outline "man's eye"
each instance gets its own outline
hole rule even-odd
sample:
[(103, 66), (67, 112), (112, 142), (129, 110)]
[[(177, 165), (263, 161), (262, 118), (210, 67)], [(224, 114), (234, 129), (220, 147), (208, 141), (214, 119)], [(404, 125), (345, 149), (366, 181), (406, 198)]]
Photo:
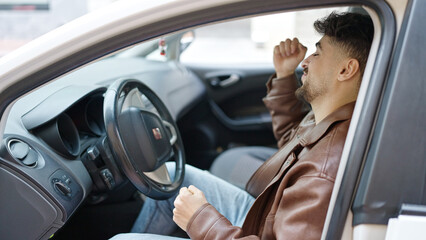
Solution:
[(316, 53), (313, 53), (312, 56), (318, 56), (320, 54)]

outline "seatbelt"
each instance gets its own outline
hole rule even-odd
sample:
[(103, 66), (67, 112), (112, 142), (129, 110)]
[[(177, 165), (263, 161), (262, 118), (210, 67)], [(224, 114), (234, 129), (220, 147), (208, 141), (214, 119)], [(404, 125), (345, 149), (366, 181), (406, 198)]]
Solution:
[(301, 148), (300, 142), (298, 137), (293, 137), (293, 139), (283, 147), (263, 164), (262, 164), (249, 180), (246, 185), (246, 191), (254, 197), (258, 197), (268, 185), (277, 174), (283, 166), (284, 162), (293, 151), (297, 155)]

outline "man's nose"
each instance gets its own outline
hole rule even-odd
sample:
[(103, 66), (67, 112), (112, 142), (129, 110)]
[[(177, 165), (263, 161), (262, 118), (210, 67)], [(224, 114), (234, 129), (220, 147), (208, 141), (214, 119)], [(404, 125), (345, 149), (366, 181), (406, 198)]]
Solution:
[(310, 60), (309, 62), (310, 57), (310, 56), (306, 58), (302, 61), (301, 65), (303, 69), (304, 67), (304, 69), (308, 67)]

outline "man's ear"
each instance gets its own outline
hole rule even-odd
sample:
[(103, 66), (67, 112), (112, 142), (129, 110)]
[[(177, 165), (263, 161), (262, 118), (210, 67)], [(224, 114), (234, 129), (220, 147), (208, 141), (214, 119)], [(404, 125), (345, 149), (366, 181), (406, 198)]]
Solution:
[(350, 79), (354, 77), (359, 71), (359, 64), (358, 60), (351, 58), (349, 59), (344, 61), (341, 68), (339, 73), (338, 74), (337, 79), (340, 81), (345, 81)]

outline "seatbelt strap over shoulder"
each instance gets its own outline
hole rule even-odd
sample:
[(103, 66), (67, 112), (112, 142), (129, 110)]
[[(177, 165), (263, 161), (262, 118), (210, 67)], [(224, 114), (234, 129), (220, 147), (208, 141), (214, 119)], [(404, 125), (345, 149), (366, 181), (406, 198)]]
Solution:
[(259, 168), (252, 176), (249, 180), (246, 186), (246, 191), (254, 197), (258, 197), (278, 173), (283, 165), (285, 161), (293, 151), (297, 155), (301, 148), (301, 146), (298, 138), (294, 137), (290, 142), (280, 149), (270, 158), (263, 164)]

